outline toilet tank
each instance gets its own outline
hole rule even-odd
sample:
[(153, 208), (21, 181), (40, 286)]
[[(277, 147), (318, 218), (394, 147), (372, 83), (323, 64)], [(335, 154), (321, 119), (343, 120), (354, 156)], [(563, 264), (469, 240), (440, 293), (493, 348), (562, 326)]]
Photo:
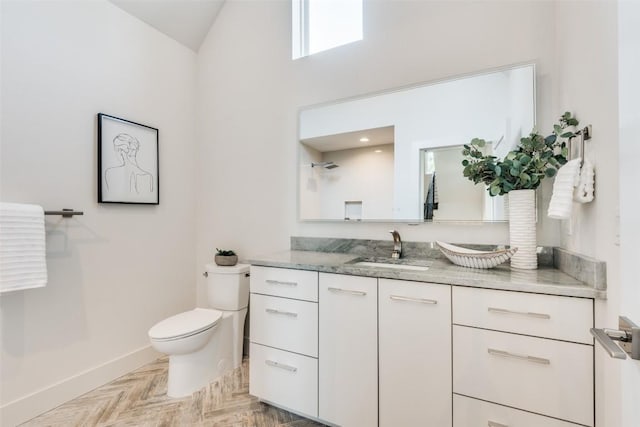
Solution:
[(234, 266), (218, 266), (214, 264), (206, 264), (207, 280), (207, 294), (209, 307), (215, 309), (229, 311), (235, 311), (243, 309), (248, 306), (249, 294), (249, 270), (250, 266), (247, 264), (237, 264)]

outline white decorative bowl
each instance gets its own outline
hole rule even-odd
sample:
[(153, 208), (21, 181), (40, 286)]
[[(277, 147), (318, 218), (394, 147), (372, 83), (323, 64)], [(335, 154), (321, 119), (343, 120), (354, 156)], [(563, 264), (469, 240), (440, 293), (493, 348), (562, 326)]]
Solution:
[(442, 253), (453, 263), (464, 267), (485, 269), (492, 268), (508, 260), (517, 252), (518, 248), (514, 248), (492, 251), (482, 251), (465, 248), (442, 242), (436, 240), (436, 243)]

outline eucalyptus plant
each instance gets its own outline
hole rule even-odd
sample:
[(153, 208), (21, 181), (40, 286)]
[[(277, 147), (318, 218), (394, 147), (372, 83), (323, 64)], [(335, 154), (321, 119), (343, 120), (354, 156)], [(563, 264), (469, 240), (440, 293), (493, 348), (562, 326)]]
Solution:
[(464, 166), (463, 175), (476, 184), (484, 182), (491, 196), (503, 195), (513, 190), (528, 189), (537, 189), (544, 177), (553, 177), (561, 166), (567, 162), (568, 151), (567, 140), (576, 134), (567, 128), (579, 125), (578, 120), (572, 116), (570, 112), (565, 112), (554, 126), (552, 134), (545, 137), (534, 130), (529, 136), (521, 138), (519, 146), (507, 154), (504, 159), (500, 159), (490, 154), (484, 154), (487, 143), (484, 139), (474, 138), (469, 144), (465, 144), (462, 153), (464, 157), (462, 164)]

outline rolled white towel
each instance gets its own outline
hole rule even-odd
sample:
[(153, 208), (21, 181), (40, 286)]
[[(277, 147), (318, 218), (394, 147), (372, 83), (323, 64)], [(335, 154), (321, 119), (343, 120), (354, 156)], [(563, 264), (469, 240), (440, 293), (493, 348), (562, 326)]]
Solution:
[(579, 181), (574, 192), (573, 200), (580, 203), (588, 203), (594, 200), (594, 166), (590, 161), (585, 159), (579, 174)]
[(554, 182), (552, 195), (548, 210), (548, 215), (550, 218), (563, 219), (570, 218), (572, 209), (574, 188), (578, 183), (581, 158), (577, 158), (569, 161), (559, 169)]

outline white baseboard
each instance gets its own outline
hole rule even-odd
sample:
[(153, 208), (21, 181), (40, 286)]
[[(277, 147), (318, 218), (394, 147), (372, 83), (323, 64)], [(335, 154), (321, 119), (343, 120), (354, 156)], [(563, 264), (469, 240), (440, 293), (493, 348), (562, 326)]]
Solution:
[(150, 346), (146, 346), (93, 368), (87, 370), (6, 404), (0, 407), (0, 425), (7, 427), (15, 426), (31, 419), (70, 400), (109, 382), (137, 368), (162, 356)]

